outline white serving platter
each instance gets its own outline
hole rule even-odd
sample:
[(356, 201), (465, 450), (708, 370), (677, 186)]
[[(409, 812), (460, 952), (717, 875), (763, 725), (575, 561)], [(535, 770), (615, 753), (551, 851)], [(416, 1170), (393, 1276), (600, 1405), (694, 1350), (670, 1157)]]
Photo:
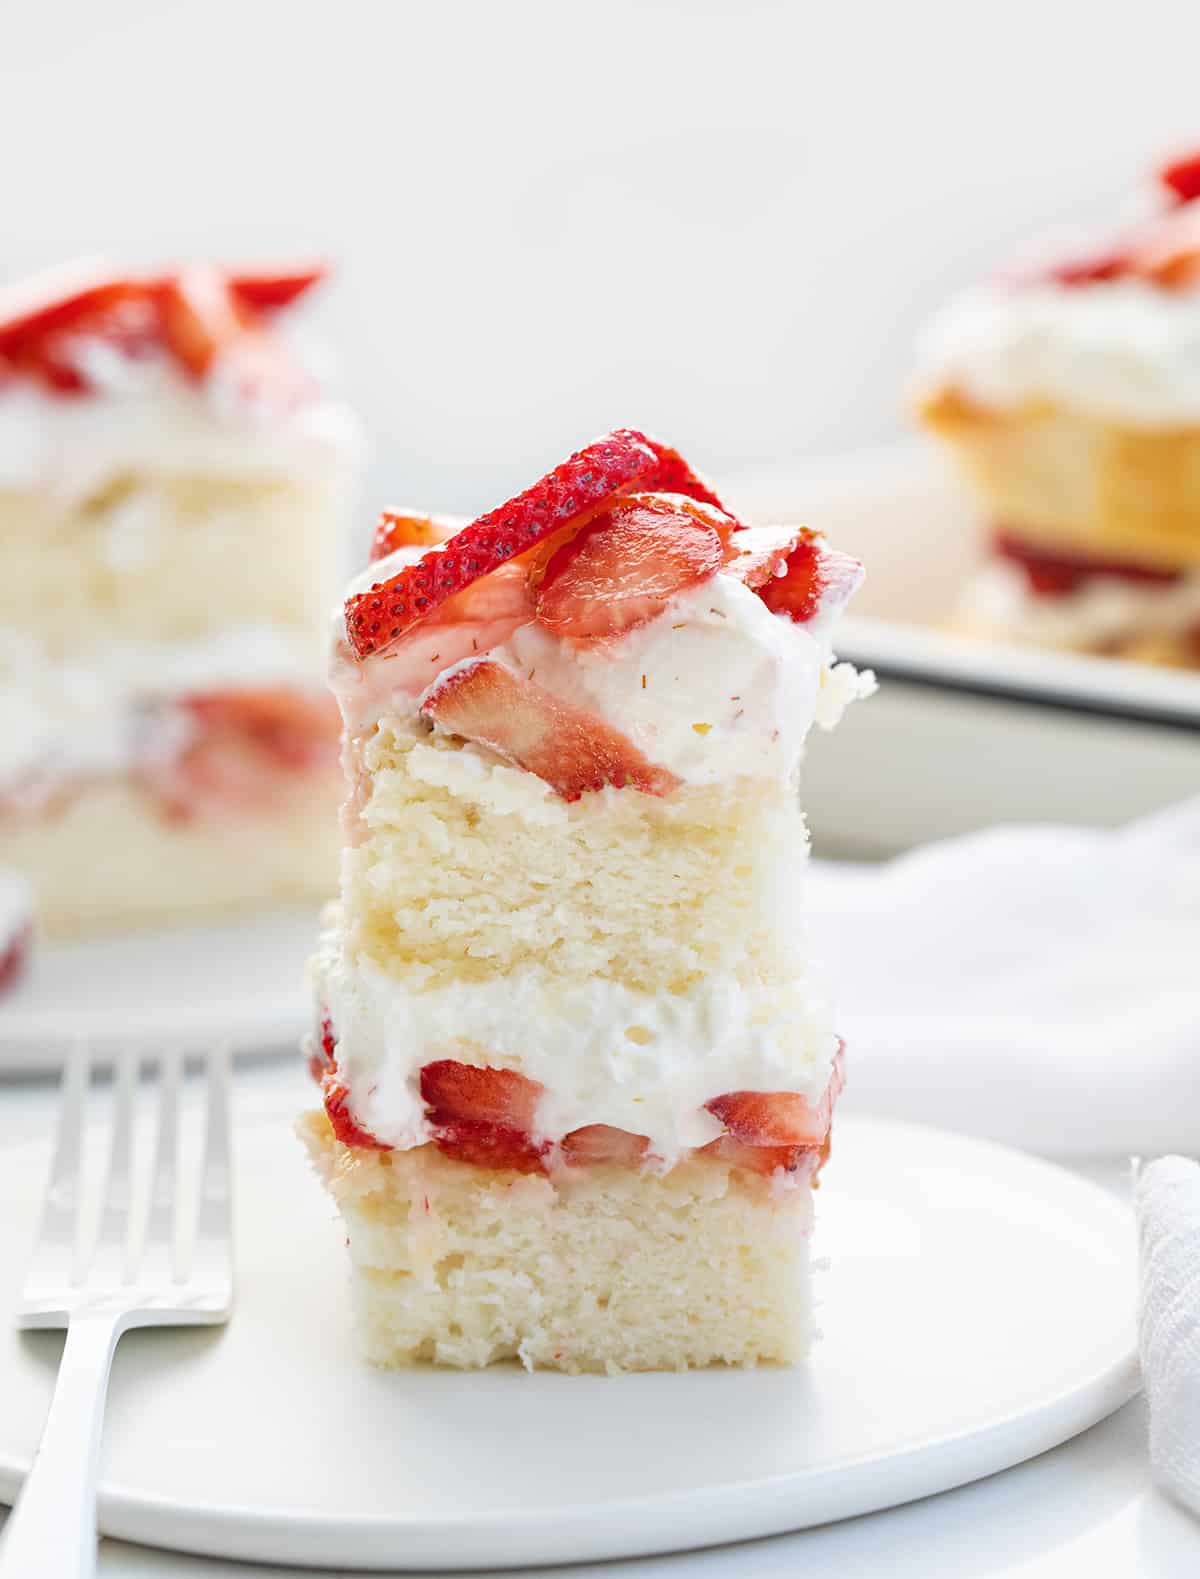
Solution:
[[(283, 1117), (241, 1126), (234, 1149), (239, 1293), (229, 1328), (131, 1334), (118, 1349), (103, 1451), (99, 1510), (103, 1531), (125, 1539), (224, 1558), (348, 1569), (443, 1571), (629, 1557), (785, 1532), (926, 1496), (1000, 1470), (1060, 1443), (1117, 1408), (1135, 1392), (1133, 1225), (1124, 1203), (1064, 1170), (991, 1144), (891, 1121), (840, 1120), (819, 1200), (823, 1340), (800, 1368), (576, 1378), (505, 1367), (469, 1374), (428, 1369), (383, 1373), (363, 1365), (354, 1352), (341, 1230)], [(0, 1343), (0, 1498), (11, 1498), (31, 1460), (53, 1381), (61, 1338), (4, 1330)], [(32, 1143), (6, 1156), (6, 1210), (0, 1218), (0, 1305), (11, 1308), (32, 1231), (46, 1148)]]
[(981, 527), (972, 502), (938, 454), (912, 443), (727, 482), (726, 492), (742, 514), (757, 520), (804, 521), (865, 562), (868, 576), (840, 630), (839, 654), (876, 671), (881, 689), (868, 704), (851, 708), (831, 740), (815, 739), (807, 755), (804, 799), (820, 854), (885, 854), (999, 822), (1046, 821), (1112, 826), (1200, 792), (1200, 675), (1105, 659), (972, 641), (941, 630), (980, 555)]
[(317, 936), (318, 916), (314, 909), (272, 913), (247, 920), (207, 926), (141, 931), (69, 943), (35, 939), (25, 975), (0, 1000), (0, 1073), (54, 1066), (83, 1040), (100, 1053), (138, 1047), (190, 1051), (222, 1043), (235, 1052), (295, 1048), (312, 1015), (303, 969)]

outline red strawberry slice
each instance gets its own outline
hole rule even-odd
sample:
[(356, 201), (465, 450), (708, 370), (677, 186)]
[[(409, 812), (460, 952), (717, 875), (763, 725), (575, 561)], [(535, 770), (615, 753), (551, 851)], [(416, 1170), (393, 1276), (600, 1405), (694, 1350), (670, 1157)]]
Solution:
[(0, 992), (10, 989), (22, 976), (26, 968), (32, 945), (32, 926), (27, 923), (10, 936), (6, 945), (0, 949)]
[(318, 1035), (307, 1038), (309, 1048), (308, 1065), (309, 1072), (318, 1083), (322, 1083), (326, 1074), (336, 1069), (336, 1040), (329, 1015), (324, 1013), (321, 1019)]
[(727, 1164), (769, 1177), (779, 1170), (792, 1175), (810, 1166), (815, 1174), (819, 1165), (819, 1150), (816, 1146), (755, 1145), (725, 1134), (700, 1149), (699, 1155), (710, 1156)]
[(715, 575), (724, 560), (722, 534), (732, 533), (735, 523), (714, 508), (676, 495), (635, 494), (596, 515), (553, 554), (546, 565), (536, 599), (537, 621), (555, 633), (583, 640), (614, 636), (654, 618), (673, 597)]
[(105, 311), (119, 304), (146, 295), (142, 282), (98, 264), (85, 262), (46, 272), (29, 281), (0, 292), (0, 355), (11, 355), (17, 346), (72, 326), (82, 318)]
[(1200, 204), (1184, 204), (1148, 224), (1130, 242), (1128, 272), (1168, 289), (1188, 289), (1200, 279)]
[(560, 1143), (563, 1160), (570, 1166), (587, 1166), (605, 1164), (636, 1167), (646, 1158), (649, 1145), (647, 1137), (605, 1124), (593, 1124), (575, 1130), (567, 1134)]
[(489, 1169), (510, 1170), (525, 1173), (541, 1173), (546, 1171), (544, 1159), (549, 1149), (547, 1145), (537, 1145), (522, 1131), (497, 1124), (464, 1119), (449, 1121), (437, 1127), (433, 1135), (434, 1144), (446, 1155), (458, 1161)]
[(444, 1120), (472, 1120), (526, 1132), (532, 1130), (536, 1108), (543, 1091), (542, 1086), (511, 1069), (473, 1066), (452, 1060), (437, 1060), (422, 1066), (419, 1079), (421, 1095), (435, 1124)]
[(348, 1088), (337, 1078), (336, 1073), (331, 1071), (324, 1076), (323, 1085), (324, 1106), (336, 1138), (346, 1146), (364, 1149), (387, 1151), (394, 1148), (381, 1141), (359, 1124), (350, 1112)]
[(227, 277), (213, 265), (193, 265), (166, 279), (160, 287), (160, 312), (165, 343), (182, 366), (197, 379), (203, 378), (224, 349), (239, 342), (246, 331), (244, 315), (232, 293)]
[(844, 1049), (839, 1041), (826, 1089), (815, 1107), (801, 1094), (792, 1092), (737, 1091), (719, 1096), (706, 1104), (706, 1109), (721, 1121), (733, 1138), (748, 1145), (765, 1147), (820, 1146), (829, 1130), (833, 1105), (844, 1085)]
[(347, 635), (353, 650), (360, 659), (391, 645), (453, 595), (568, 525), (578, 525), (651, 473), (658, 459), (640, 435), (618, 429), (576, 453), (516, 498), (478, 518), (446, 543), (367, 592), (350, 597), (345, 608)]
[(1139, 565), (1128, 562), (1047, 549), (1029, 544), (1015, 534), (1000, 528), (991, 535), (991, 552), (1020, 566), (1031, 592), (1036, 596), (1050, 599), (1071, 595), (1095, 576), (1113, 577), (1141, 584), (1168, 585), (1182, 578), (1182, 571)]
[(378, 521), (369, 556), (369, 562), (376, 562), (402, 547), (418, 546), (423, 548), (446, 542), (465, 524), (459, 518), (405, 511), (384, 511)]
[[(787, 615), (796, 623), (806, 623), (823, 610), (835, 610), (845, 604), (861, 582), (864, 570), (860, 562), (847, 555), (829, 548), (820, 537), (803, 533), (786, 557), (784, 574), (771, 574), (757, 589), (761, 598), (773, 612)], [(736, 574), (736, 560), (732, 568)]]
[(1181, 205), (1200, 198), (1200, 148), (1182, 154), (1163, 165), (1156, 173), (1159, 181)]
[(542, 778), (565, 800), (575, 801), (584, 793), (611, 785), (663, 796), (681, 782), (669, 771), (653, 764), (625, 737), (598, 718), (563, 701), (494, 660), (482, 659), (456, 669), (429, 689), (419, 711), (444, 730), (486, 745), (503, 759)]
[(639, 485), (642, 491), (679, 494), (714, 507), (727, 515), (732, 516), (708, 482), (691, 468), (678, 451), (641, 432), (638, 436), (655, 452), (658, 463), (651, 475)]
[(783, 526), (744, 528), (730, 539), (727, 547), (725, 571), (746, 584), (751, 590), (758, 591), (773, 580), (785, 575), (793, 555), (808, 558), (808, 546), (816, 541), (818, 535), (810, 528)]
[(237, 269), (229, 272), (229, 284), (240, 304), (254, 311), (272, 312), (291, 305), (295, 300), (328, 275), (328, 265), (320, 260), (286, 269)]

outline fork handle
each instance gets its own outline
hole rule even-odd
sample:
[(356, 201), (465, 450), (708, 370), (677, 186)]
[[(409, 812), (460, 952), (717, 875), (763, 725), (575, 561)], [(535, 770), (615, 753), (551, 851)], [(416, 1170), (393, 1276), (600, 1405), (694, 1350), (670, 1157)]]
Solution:
[(56, 1383), (40, 1443), (8, 1523), (0, 1553), (0, 1579), (90, 1579), (96, 1568), (96, 1483), (105, 1397), (114, 1349), (126, 1325), (123, 1314), (106, 1311), (82, 1312), (70, 1319)]

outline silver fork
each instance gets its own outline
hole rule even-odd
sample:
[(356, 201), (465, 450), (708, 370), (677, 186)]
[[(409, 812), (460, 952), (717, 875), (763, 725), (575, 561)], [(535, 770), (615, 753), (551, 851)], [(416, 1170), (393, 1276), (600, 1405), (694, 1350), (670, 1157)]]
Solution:
[[(37, 1455), (9, 1521), (0, 1556), (0, 1579), (84, 1579), (96, 1570), (96, 1484), (104, 1402), (113, 1353), (122, 1334), (135, 1327), (223, 1323), (232, 1305), (229, 1062), (225, 1051), (203, 1059), (206, 1105), (204, 1139), (194, 1177), (185, 1181), (180, 1142), (180, 1058), (171, 1056), (150, 1061), (151, 1080), (157, 1087), (156, 1134), (148, 1197), (142, 1210), (135, 1198), (133, 1162), (135, 1105), (141, 1060), (135, 1053), (119, 1059), (115, 1067), (107, 1174), (94, 1246), (84, 1246), (86, 1202), (82, 1176), (85, 1114), (92, 1070), (86, 1052), (79, 1049), (65, 1071), (53, 1161), (35, 1251), (18, 1310), (18, 1325), (24, 1328), (66, 1328), (67, 1333), (54, 1392)], [(190, 1258), (178, 1203), (195, 1194), (194, 1236)]]

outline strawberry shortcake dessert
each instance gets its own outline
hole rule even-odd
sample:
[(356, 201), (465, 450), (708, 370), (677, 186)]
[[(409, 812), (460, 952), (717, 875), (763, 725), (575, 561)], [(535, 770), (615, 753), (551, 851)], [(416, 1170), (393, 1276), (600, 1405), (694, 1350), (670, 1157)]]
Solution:
[(313, 967), (317, 1010), (310, 1056), (325, 1098), (300, 1131), (346, 1223), (359, 1328), (369, 1359), (388, 1367), (422, 1360), (469, 1368), (507, 1359), (576, 1373), (797, 1360), (812, 1335), (808, 1245), (813, 1185), (828, 1151), (832, 1107), (842, 1084), (842, 1052), (824, 985), (809, 959), (801, 894), (808, 840), (796, 790), (805, 738), (813, 722), (827, 727), (873, 682), (831, 656), (832, 628), (862, 569), (807, 529), (744, 526), (675, 452), (633, 430), (618, 430), (585, 447), (521, 494), (450, 535), (426, 517), (384, 516), (371, 563), (334, 619), (332, 663), (349, 782), (340, 896)]
[(153, 275), (82, 263), (0, 291), (0, 526), (5, 574), (0, 580), (0, 859), (30, 879), (42, 927), (63, 935), (229, 912), (276, 902), (328, 898), (336, 883), (337, 715), (322, 680), (320, 650), (334, 557), (360, 449), (354, 421), (309, 372), (291, 320), (295, 305), (322, 276), (319, 268), (232, 272), (203, 264)]
[(960, 298), (933, 322), (923, 344), (917, 413), (961, 461), (983, 503), (989, 532), (985, 565), (969, 589), (956, 622), (972, 634), (1184, 667), (1200, 666), (1200, 150), (1162, 166), (1153, 198), (1140, 218), (1093, 248), (1016, 271)]

